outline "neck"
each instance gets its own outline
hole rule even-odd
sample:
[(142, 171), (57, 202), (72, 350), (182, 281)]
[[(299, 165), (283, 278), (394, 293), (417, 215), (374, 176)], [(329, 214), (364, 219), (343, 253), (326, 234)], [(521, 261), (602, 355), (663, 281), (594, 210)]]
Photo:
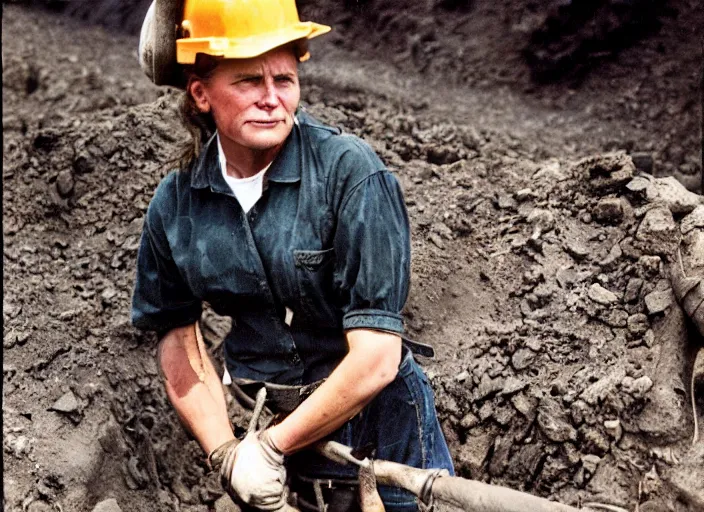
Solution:
[(221, 143), (226, 160), (226, 167), (228, 175), (235, 178), (247, 178), (255, 175), (271, 163), (278, 154), (284, 144), (281, 144), (275, 147), (263, 150), (256, 150), (248, 148), (234, 147), (225, 140), (221, 139)]

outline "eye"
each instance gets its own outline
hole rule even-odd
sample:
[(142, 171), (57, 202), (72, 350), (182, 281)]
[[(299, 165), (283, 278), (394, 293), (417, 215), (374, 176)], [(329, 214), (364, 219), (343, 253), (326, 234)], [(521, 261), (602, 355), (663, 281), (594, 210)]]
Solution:
[(294, 80), (292, 76), (281, 75), (275, 77), (275, 81), (278, 83), (286, 84), (284, 83), (293, 84)]

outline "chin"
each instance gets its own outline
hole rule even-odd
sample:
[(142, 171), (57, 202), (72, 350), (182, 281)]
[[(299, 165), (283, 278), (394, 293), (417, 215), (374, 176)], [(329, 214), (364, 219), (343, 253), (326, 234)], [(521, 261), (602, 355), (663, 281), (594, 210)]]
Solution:
[(247, 137), (246, 146), (254, 150), (265, 150), (273, 148), (282, 144), (288, 136), (291, 130), (288, 127), (284, 130), (278, 130), (268, 133), (251, 134), (253, 136)]

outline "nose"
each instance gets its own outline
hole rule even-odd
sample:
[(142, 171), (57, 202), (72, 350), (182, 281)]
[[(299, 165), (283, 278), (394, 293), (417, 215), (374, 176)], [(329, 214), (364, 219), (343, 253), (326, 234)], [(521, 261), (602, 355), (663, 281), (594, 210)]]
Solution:
[(261, 96), (258, 103), (261, 108), (270, 109), (276, 108), (278, 106), (279, 102), (277, 91), (274, 80), (269, 78), (263, 82), (263, 89), (261, 92)]

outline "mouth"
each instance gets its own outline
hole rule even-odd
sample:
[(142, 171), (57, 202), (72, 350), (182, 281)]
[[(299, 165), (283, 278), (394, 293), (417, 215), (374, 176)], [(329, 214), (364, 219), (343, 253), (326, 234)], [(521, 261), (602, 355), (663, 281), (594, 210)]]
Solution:
[(284, 120), (252, 120), (248, 121), (248, 123), (256, 127), (265, 128), (270, 128), (274, 127), (279, 123), (284, 122)]

